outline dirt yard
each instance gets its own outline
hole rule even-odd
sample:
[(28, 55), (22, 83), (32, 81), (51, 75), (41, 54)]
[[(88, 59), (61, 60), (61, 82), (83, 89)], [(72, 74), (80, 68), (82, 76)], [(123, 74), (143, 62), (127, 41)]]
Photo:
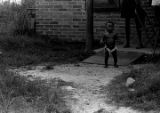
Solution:
[(129, 67), (124, 67), (116, 68), (110, 67), (106, 69), (102, 65), (84, 64), (80, 63), (82, 64), (70, 64), (51, 66), (53, 67), (48, 70), (46, 70), (45, 66), (36, 66), (27, 68), (27, 67), (22, 68), (15, 70), (20, 74), (26, 76), (30, 76), (31, 78), (38, 77), (45, 79), (57, 78), (67, 82), (71, 82), (74, 84), (70, 86), (66, 86), (60, 87), (67, 92), (65, 97), (64, 98), (68, 107), (71, 109), (72, 113), (144, 113), (142, 112), (131, 109), (132, 108), (119, 107), (112, 105), (107, 104), (105, 101), (106, 99), (107, 101), (106, 94), (102, 91), (102, 87), (106, 85), (116, 76), (120, 75), (124, 72), (129, 71)]

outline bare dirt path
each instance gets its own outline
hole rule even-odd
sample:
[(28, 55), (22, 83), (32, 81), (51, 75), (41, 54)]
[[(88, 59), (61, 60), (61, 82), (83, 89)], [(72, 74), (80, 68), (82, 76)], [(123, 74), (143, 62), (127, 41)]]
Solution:
[[(75, 86), (64, 86), (63, 89), (72, 92), (72, 95), (66, 95), (65, 100), (67, 104), (71, 109), (73, 113), (142, 113), (128, 108), (122, 107), (118, 107), (111, 105), (108, 104), (104, 101), (107, 99), (105, 94), (100, 91), (102, 87), (106, 85), (116, 76), (120, 75), (125, 71), (126, 71), (130, 70), (126, 67), (115, 68), (111, 67), (107, 68), (107, 69), (102, 67), (104, 66), (89, 64), (77, 64), (79, 65), (72, 64), (68, 64), (66, 65), (53, 66), (53, 69), (47, 70), (44, 69), (44, 66), (37, 66), (30, 69), (25, 68), (17, 69), (17, 72), (21, 74), (22, 75), (27, 75), (25, 76), (31, 75), (35, 77), (40, 77), (45, 79), (58, 78), (63, 80), (64, 81), (69, 82), (73, 82)], [(101, 111), (97, 112), (95, 112), (99, 110)]]

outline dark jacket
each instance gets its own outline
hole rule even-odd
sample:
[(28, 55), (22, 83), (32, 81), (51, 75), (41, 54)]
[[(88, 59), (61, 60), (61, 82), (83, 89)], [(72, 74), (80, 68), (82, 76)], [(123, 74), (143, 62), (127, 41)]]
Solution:
[(121, 17), (124, 18), (134, 18), (135, 16), (135, 12), (136, 4), (135, 0), (123, 0), (121, 8)]
[[(145, 20), (144, 19), (146, 15), (146, 13), (143, 9), (141, 5), (141, 1), (139, 0), (123, 0), (122, 4), (121, 13), (121, 17), (124, 18), (135, 18), (137, 15), (141, 20)], [(135, 12), (136, 10), (136, 14)]]

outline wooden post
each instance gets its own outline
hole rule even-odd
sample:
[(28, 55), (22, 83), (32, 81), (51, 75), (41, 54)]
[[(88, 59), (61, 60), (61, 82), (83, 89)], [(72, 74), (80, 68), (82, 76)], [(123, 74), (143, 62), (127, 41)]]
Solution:
[(87, 27), (86, 36), (86, 43), (85, 52), (92, 52), (93, 42), (94, 41), (93, 32), (94, 28), (93, 30), (93, 0), (86, 0), (86, 4), (87, 16), (87, 22), (86, 26), (87, 24), (86, 29)]

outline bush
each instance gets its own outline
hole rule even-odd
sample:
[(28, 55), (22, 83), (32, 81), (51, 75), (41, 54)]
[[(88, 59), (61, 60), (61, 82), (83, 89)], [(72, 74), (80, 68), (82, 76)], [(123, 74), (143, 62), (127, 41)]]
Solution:
[[(28, 11), (27, 10), (28, 8), (33, 7), (34, 7), (33, 4), (34, 4), (34, 0), (24, 0), (26, 1), (21, 3), (23, 4), (17, 4), (13, 2), (10, 3), (9, 1), (5, 1), (5, 2), (0, 4), (0, 15), (3, 21), (2, 21), (4, 24), (4, 28), (6, 30), (2, 32), (18, 35), (16, 34), (26, 34), (30, 32), (29, 24), (30, 20), (30, 16)], [(0, 29), (3, 30), (3, 28)]]
[(68, 42), (63, 40), (57, 39), (46, 39), (45, 37), (21, 36), (23, 35), (19, 36), (0, 36), (0, 48), (3, 50), (0, 50), (4, 53), (0, 55), (0, 59), (2, 62), (3, 63), (9, 66), (17, 66), (32, 65), (50, 62), (58, 64), (61, 63), (74, 63), (83, 59), (89, 56), (88, 54), (84, 54), (83, 49), (84, 51), (84, 43), (78, 42)]
[(39, 38), (32, 37), (21, 35), (15, 36), (8, 35), (4, 36), (0, 36), (0, 43), (1, 49), (8, 51), (15, 50), (19, 50), (29, 48), (34, 48), (43, 47), (47, 45), (43, 39)]

